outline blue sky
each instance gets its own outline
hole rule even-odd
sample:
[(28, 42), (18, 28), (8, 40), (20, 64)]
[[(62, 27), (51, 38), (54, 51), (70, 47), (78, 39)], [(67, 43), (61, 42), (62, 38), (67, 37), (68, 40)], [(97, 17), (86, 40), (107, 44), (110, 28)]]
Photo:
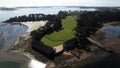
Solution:
[(24, 6), (120, 6), (120, 0), (0, 0), (0, 7), (9, 7)]

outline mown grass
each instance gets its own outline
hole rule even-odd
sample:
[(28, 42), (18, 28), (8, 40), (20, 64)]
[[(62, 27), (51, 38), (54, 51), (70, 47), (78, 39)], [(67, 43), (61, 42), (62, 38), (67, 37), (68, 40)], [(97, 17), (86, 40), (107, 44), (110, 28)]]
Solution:
[(74, 37), (74, 28), (75, 28), (77, 23), (76, 22), (76, 17), (74, 16), (70, 16), (66, 17), (63, 21), (62, 19), (62, 24), (64, 29), (62, 29), (62, 30), (58, 32), (54, 32), (51, 34), (44, 36), (41, 41), (45, 44), (52, 47), (57, 46), (70, 39)]

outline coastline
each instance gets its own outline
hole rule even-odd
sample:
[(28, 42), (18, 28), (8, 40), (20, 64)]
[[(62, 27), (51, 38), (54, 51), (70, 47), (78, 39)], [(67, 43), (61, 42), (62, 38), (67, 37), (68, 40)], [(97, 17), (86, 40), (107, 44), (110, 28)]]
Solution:
[[(31, 32), (38, 29), (38, 28), (43, 26), (48, 22), (46, 21), (37, 21), (33, 22), (32, 21), (28, 22), (20, 22), (21, 24), (27, 26), (29, 28), (27, 30), (28, 34), (25, 34), (19, 37), (15, 43), (15, 46), (11, 49), (13, 53), (14, 52), (20, 53), (24, 55), (30, 59), (35, 58), (34, 56), (29, 54), (29, 53), (24, 52), (25, 49), (24, 48), (25, 47), (21, 48), (23, 47), (18, 47), (21, 43), (28, 40), (30, 44), (31, 40), (30, 32)], [(25, 48), (29, 47), (30, 46), (26, 46)], [(23, 40), (25, 41), (22, 41)], [(17, 47), (17, 48), (16, 49), (16, 47)]]
[[(15, 46), (10, 50), (13, 52), (15, 52), (23, 55), (29, 58), (30, 59), (38, 60), (38, 61), (43, 63), (44, 65), (48, 65), (47, 66), (46, 68), (60, 68), (69, 67), (73, 68), (79, 66), (80, 63), (81, 65), (81, 66), (86, 64), (88, 62), (84, 62), (84, 63), (81, 61), (86, 61), (84, 60), (91, 58), (92, 56), (93, 60), (95, 56), (98, 56), (95, 58), (101, 59), (107, 56), (109, 54), (102, 52), (104, 51), (102, 51), (97, 48), (95, 48), (93, 52), (84, 52), (86, 51), (76, 49), (72, 51), (78, 51), (80, 55), (81, 58), (79, 59), (77, 58), (69, 52), (65, 51), (67, 52), (65, 52), (61, 55), (55, 58), (55, 60), (50, 60), (43, 55), (37, 52), (32, 49), (31, 48), (31, 42), (32, 40), (30, 35), (28, 34), (24, 35), (23, 35), (19, 37), (18, 42), (17, 40)], [(38, 26), (37, 22), (35, 25), (34, 22), (30, 22), (26, 23), (24, 22), (23, 24), (27, 26), (28, 26), (28, 30), (26, 31), (30, 32), (37, 29), (35, 26)], [(99, 57), (99, 54), (103, 55), (105, 54), (105, 56), (103, 56)], [(96, 55), (96, 51), (98, 51), (97, 55)], [(91, 62), (95, 62), (94, 60)], [(46, 67), (42, 67), (44, 68)], [(33, 24), (30, 24), (31, 23)]]
[(39, 27), (43, 26), (48, 22), (46, 21), (37, 21), (33, 22), (32, 21), (28, 22), (19, 22), (22, 24), (27, 26), (28, 28), (27, 32), (31, 32), (38, 29)]
[(29, 52), (26, 50), (31, 50), (33, 49), (29, 49), (31, 45), (30, 42), (31, 44), (31, 39), (30, 32), (31, 32), (38, 29), (39, 27), (43, 26), (48, 22), (46, 21), (38, 21), (34, 22), (20, 22), (21, 24), (27, 26), (28, 27), (27, 32), (27, 34), (25, 34), (19, 37), (15, 43), (15, 46), (8, 51), (12, 51), (10, 52), (15, 53), (22, 54), (23, 55), (29, 59), (30, 59), (30, 61), (28, 67), (30, 66), (30, 68), (35, 68), (31, 66), (34, 66), (34, 62), (35, 63), (41, 64), (43, 68), (45, 68), (46, 64), (38, 61), (35, 57), (34, 55), (33, 55)]

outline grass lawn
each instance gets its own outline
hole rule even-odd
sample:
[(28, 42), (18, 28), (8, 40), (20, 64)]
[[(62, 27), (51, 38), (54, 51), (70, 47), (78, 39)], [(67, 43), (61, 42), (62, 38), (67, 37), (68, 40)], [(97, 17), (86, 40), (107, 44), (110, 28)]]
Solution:
[(51, 46), (52, 47), (57, 46), (70, 39), (74, 37), (74, 33), (73, 29), (75, 28), (77, 23), (76, 22), (76, 17), (74, 16), (70, 16), (66, 17), (66, 19), (62, 20), (62, 24), (64, 29), (58, 32), (55, 32), (51, 34), (44, 36), (41, 41), (45, 44)]

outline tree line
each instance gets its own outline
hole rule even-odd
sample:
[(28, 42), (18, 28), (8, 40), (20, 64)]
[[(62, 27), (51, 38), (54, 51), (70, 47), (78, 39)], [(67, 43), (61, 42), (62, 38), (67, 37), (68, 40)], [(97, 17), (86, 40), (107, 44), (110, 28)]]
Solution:
[(39, 21), (43, 20), (44, 22), (44, 20), (53, 21), (55, 17), (59, 18), (60, 20), (61, 18), (64, 19), (68, 14), (68, 12), (66, 11), (62, 11), (58, 12), (58, 14), (52, 14), (54, 15), (49, 14), (47, 15), (39, 13), (40, 14), (32, 14), (20, 16), (16, 16), (9, 19), (3, 22), (13, 23), (11, 22), (21, 22), (34, 21)]

